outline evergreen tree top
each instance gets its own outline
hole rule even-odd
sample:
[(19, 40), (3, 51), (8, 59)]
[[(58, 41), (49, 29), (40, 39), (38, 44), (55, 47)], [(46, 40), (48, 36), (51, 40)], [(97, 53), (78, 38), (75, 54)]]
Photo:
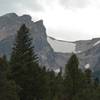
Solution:
[(25, 32), (23, 33), (28, 33), (29, 31), (29, 29), (25, 26), (27, 25), (23, 24), (22, 25), (18, 31), (18, 33)]

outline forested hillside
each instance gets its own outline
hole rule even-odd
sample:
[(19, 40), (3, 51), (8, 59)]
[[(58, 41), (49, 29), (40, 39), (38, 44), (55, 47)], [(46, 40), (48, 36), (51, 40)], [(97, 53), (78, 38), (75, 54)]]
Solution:
[(9, 60), (7, 60), (5, 54), (4, 56), (0, 58), (0, 100), (99, 100), (100, 98), (100, 86), (99, 79), (95, 77), (92, 76), (92, 71), (88, 68), (84, 70), (81, 70), (79, 67), (79, 62), (78, 58), (76, 54), (72, 54), (67, 64), (63, 67), (65, 67), (65, 69), (63, 73), (61, 68), (59, 73), (56, 73), (52, 70), (47, 69), (47, 67), (45, 66), (40, 66), (39, 63), (38, 58), (35, 52), (34, 51), (34, 47), (32, 43), (32, 40), (30, 36), (30, 31), (26, 26), (24, 23), (17, 32), (17, 34), (14, 45), (13, 46), (11, 56)]

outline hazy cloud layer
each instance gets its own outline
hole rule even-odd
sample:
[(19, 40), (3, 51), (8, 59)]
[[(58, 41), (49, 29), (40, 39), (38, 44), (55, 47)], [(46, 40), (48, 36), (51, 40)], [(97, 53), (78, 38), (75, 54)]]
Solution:
[(69, 8), (83, 8), (87, 6), (88, 6), (89, 2), (90, 4), (89, 0), (60, 0), (60, 2), (64, 7)]
[[(54, 5), (56, 7), (56, 6), (58, 4), (58, 5), (66, 8), (83, 8), (86, 7), (90, 3), (90, 0), (0, 0), (0, 14), (7, 13), (7, 12), (18, 12), (19, 13), (29, 10), (27, 11), (42, 12), (45, 11), (47, 8), (53, 8)], [(95, 1), (95, 0), (91, 0), (91, 1)], [(98, 0), (96, 0), (97, 2)], [(59, 3), (58, 3), (59, 2)], [(57, 3), (57, 4), (56, 4)]]
[[(23, 0), (19, 0), (19, 4), (20, 2), (24, 7), (32, 9), (34, 11), (42, 11), (43, 9), (43, 7), (39, 1), (40, 0), (26, 0), (28, 1)], [(16, 1), (17, 1), (18, 0), (16, 0)]]
[(56, 38), (58, 38), (68, 40), (77, 40), (77, 36), (79, 40), (80, 39), (88, 39), (94, 37), (100, 37), (100, 0), (0, 0), (0, 15), (2, 15), (10, 12), (14, 12), (18, 14), (19, 15), (26, 14), (30, 14), (33, 18), (34, 21), (41, 19), (45, 20), (44, 21), (44, 23), (47, 29), (47, 34)]
[(37, 12), (38, 11), (42, 11), (43, 9), (42, 5), (38, 2), (40, 0), (0, 0), (0, 14), (6, 13), (9, 12), (19, 12), (18, 10), (22, 10), (20, 12), (23, 12), (24, 11), (28, 9), (28, 10), (32, 10)]

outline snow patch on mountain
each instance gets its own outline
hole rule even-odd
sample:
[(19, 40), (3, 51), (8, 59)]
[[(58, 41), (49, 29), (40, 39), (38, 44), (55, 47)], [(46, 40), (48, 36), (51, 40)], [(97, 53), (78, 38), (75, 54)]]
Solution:
[(55, 73), (59, 73), (60, 71), (59, 67), (58, 69), (55, 69), (54, 71)]
[(83, 51), (78, 51), (75, 53), (81, 53)]
[(95, 46), (99, 44), (100, 44), (100, 40), (96, 42), (93, 46)]
[(85, 70), (86, 69), (90, 68), (90, 64), (86, 64), (85, 66)]
[(49, 43), (55, 52), (69, 53), (76, 52), (75, 50), (76, 48), (76, 44), (71, 42), (62, 41), (54, 39), (50, 37), (47, 38), (47, 39)]

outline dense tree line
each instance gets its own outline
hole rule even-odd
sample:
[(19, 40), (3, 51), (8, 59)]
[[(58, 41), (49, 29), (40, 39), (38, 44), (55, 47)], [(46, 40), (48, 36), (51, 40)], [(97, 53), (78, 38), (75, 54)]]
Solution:
[(5, 56), (1, 58), (0, 59), (0, 100), (99, 100), (100, 98), (100, 88), (99, 79), (97, 78), (94, 79), (92, 76), (92, 71), (89, 69), (84, 70), (84, 71), (79, 68), (79, 62), (77, 57), (76, 54), (72, 54), (67, 64), (66, 64), (64, 73), (62, 73), (62, 68), (59, 73), (55, 73), (53, 70), (49, 70), (44, 67), (40, 66), (38, 62), (38, 58), (34, 51), (34, 47), (32, 45), (32, 39), (30, 38), (29, 29), (23, 24), (20, 28), (17, 33), (16, 40), (12, 51), (10, 60), (8, 61)]

